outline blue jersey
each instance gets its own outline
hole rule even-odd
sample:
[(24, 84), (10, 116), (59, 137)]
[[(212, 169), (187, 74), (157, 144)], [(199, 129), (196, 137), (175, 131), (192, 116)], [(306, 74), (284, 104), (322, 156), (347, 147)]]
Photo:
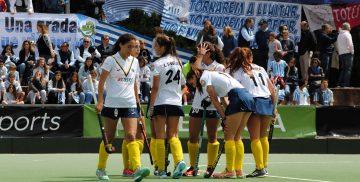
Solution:
[(319, 102), (321, 105), (328, 106), (332, 105), (333, 101), (333, 92), (329, 89), (325, 89), (327, 90), (323, 91), (319, 89), (319, 90), (316, 91), (314, 95), (314, 102)]
[(287, 67), (287, 63), (283, 60), (278, 61), (280, 62), (272, 61), (270, 62), (268, 70), (272, 78), (275, 77), (283, 77), (281, 78), (285, 77), (285, 68)]

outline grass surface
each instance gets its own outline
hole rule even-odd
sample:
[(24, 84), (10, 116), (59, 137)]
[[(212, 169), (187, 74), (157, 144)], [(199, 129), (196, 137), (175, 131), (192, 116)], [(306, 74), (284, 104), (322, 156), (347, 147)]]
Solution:
[[(0, 154), (0, 181), (5, 182), (40, 182), (55, 182), (86, 181), (97, 181), (95, 173), (97, 162), (97, 154)], [(356, 182), (360, 181), (360, 174), (358, 166), (360, 163), (360, 155), (332, 155), (284, 154), (270, 154), (269, 170), (270, 176), (265, 178), (251, 179), (239, 179), (236, 181), (244, 181), (255, 182), (259, 181), (268, 182), (287, 182), (298, 181), (321, 182), (329, 181), (346, 182)], [(121, 154), (116, 153), (110, 156), (108, 162), (107, 170), (112, 181), (132, 181), (132, 178), (125, 178), (121, 176), (122, 166)], [(244, 162), (244, 173), (250, 173), (254, 169), (254, 165), (252, 155), (246, 154)], [(220, 171), (224, 169), (225, 165), (225, 155), (223, 154), (216, 171)], [(206, 155), (202, 153), (200, 161), (200, 169), (204, 171), (206, 162)], [(155, 176), (151, 176), (143, 181), (176, 181), (171, 179), (159, 179)], [(182, 178), (181, 181), (209, 181), (200, 177)], [(142, 157), (143, 166), (150, 167), (148, 154), (143, 154)], [(188, 155), (185, 153), (187, 163)], [(172, 163), (169, 169), (173, 169)]]

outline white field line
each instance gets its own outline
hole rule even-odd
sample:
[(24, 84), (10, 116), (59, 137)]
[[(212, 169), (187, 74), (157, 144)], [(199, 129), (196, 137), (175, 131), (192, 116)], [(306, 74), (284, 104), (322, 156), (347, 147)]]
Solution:
[(294, 180), (303, 181), (318, 182), (332, 182), (330, 181), (319, 180), (313, 179), (298, 178), (289, 177), (277, 176), (269, 175), (268, 177), (276, 178), (287, 179)]

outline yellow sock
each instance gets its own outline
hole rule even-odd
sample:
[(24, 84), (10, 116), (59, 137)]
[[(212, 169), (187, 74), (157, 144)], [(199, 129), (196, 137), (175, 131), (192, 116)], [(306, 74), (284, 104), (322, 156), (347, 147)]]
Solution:
[(208, 167), (212, 167), (217, 157), (219, 150), (219, 143), (220, 142), (216, 141), (213, 143), (208, 143), (207, 146), (208, 163)]
[[(99, 154), (98, 169), (100, 169), (104, 170), (106, 167), (107, 160), (108, 158), (108, 154), (105, 149), (104, 144), (104, 142), (102, 141), (99, 147)], [(111, 145), (110, 143), (109, 145)]]
[(263, 153), (261, 143), (259, 139), (257, 139), (252, 141), (251, 142), (251, 148), (253, 155), (256, 165), (256, 169), (260, 169), (259, 170), (264, 168), (263, 163)]
[(269, 146), (268, 137), (262, 137), (264, 138), (260, 138), (261, 146), (262, 144), (263, 156), (263, 163), (264, 167), (267, 167), (268, 163), (269, 150)]
[(196, 155), (199, 150), (199, 144), (197, 143), (191, 143), (189, 140), (187, 143), (189, 153), (190, 165), (192, 167), (196, 166), (195, 165), (195, 161)]
[(155, 143), (156, 148), (157, 164), (158, 168), (160, 171), (165, 170), (165, 143), (164, 139), (155, 139), (156, 145)]
[(175, 166), (176, 164), (184, 159), (183, 156), (182, 146), (180, 141), (179, 138), (175, 137), (173, 137), (169, 139), (169, 142), (171, 151), (173, 158)]
[(234, 171), (234, 165), (236, 149), (235, 146), (235, 141), (233, 140), (229, 140), (225, 142), (225, 146), (226, 162), (226, 169), (229, 171)]
[(155, 166), (157, 166), (157, 162), (156, 147), (156, 140), (155, 138), (151, 138), (150, 143), (150, 150), (152, 157), (154, 165)]
[(142, 167), (141, 166), (140, 152), (138, 142), (134, 141), (128, 141), (127, 148), (128, 148), (129, 156), (129, 163), (130, 163), (129, 167), (130, 169), (135, 171), (138, 167)]
[(142, 154), (144, 146), (144, 141), (142, 140), (136, 140), (137, 144), (138, 142), (140, 154)]
[(122, 143), (122, 153), (123, 163), (124, 169), (129, 169), (129, 155), (127, 147), (128, 142), (126, 142), (128, 141), (124, 139)]
[(244, 145), (242, 141), (243, 140), (237, 140), (239, 141), (235, 141), (236, 152), (235, 161), (235, 170), (242, 170), (244, 157)]

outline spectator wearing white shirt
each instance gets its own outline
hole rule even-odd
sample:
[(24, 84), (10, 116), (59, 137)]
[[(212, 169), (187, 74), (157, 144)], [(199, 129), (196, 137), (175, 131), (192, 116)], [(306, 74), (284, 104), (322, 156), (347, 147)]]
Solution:
[(296, 105), (310, 105), (310, 96), (306, 87), (306, 82), (302, 81), (304, 80), (299, 80), (299, 85), (295, 90), (293, 96), (293, 104)]
[(38, 71), (40, 71), (42, 75), (45, 82), (47, 83), (49, 80), (50, 75), (49, 77), (50, 72), (49, 74), (50, 71), (48, 66), (45, 61), (45, 58), (41, 57), (40, 56), (36, 64), (34, 70), (33, 68), (33, 72), (32, 76), (35, 76), (35, 73)]
[[(91, 104), (93, 102), (93, 98), (91, 86), (90, 79), (89, 81), (87, 77), (83, 82), (82, 87), (83, 85), (83, 91), (85, 95), (85, 104)], [(94, 90), (95, 93), (98, 98), (98, 87), (99, 81), (95, 78), (97, 78), (97, 74), (96, 70), (91, 70), (90, 73), (92, 80), (91, 80), (93, 84)]]
[(75, 103), (76, 104), (84, 104), (85, 99), (85, 95), (83, 91), (82, 85), (78, 77), (78, 73), (77, 72), (73, 72), (69, 78), (66, 85), (66, 90), (68, 97), (68, 103), (71, 104)]
[(354, 47), (351, 34), (350, 33), (351, 28), (349, 23), (345, 22), (347, 23), (343, 23), (343, 24), (336, 42), (339, 56), (340, 69), (340, 73), (339, 77), (338, 86), (343, 87), (349, 87), (350, 85), (350, 81), (352, 68), (354, 51)]
[(48, 82), (48, 103), (51, 104), (65, 104), (65, 91), (66, 87), (64, 82), (62, 78), (62, 74), (61, 71), (56, 71), (55, 74), (54, 78)]
[(148, 102), (150, 91), (150, 80), (151, 72), (149, 67), (147, 65), (146, 67), (147, 61), (144, 57), (140, 56), (141, 57), (138, 57), (140, 68), (140, 84), (141, 98), (142, 96), (141, 100), (145, 102)]
[(15, 64), (13, 63), (11, 63), (9, 68), (7, 78), (10, 73), (11, 73), (15, 75), (15, 80), (19, 82), (20, 84), (20, 79), (19, 72), (15, 70), (17, 69), (17, 68)]
[(34, 12), (34, 10), (32, 0), (10, 0), (10, 12), (13, 14), (17, 12), (16, 7), (17, 6), (22, 7), (24, 2), (24, 4), (27, 8), (26, 9), (29, 14), (35, 13)]
[(4, 62), (6, 68), (9, 69), (9, 68), (12, 63), (16, 63), (18, 62), (18, 58), (15, 55), (13, 50), (13, 46), (11, 45), (6, 45), (3, 50), (1, 54), (3, 58)]
[(19, 100), (18, 98), (17, 100), (17, 95), (15, 86), (11, 84), (10, 84), (4, 96), (4, 98), (2, 102), (2, 104), (24, 104), (24, 102)]
[[(59, 69), (62, 73), (67, 73), (65, 74), (68, 75), (75, 71), (75, 61), (76, 63), (75, 57), (73, 51), (69, 50), (69, 44), (66, 42), (64, 42), (61, 46), (60, 50), (57, 51), (57, 65)], [(68, 77), (66, 76), (65, 80)]]
[(83, 45), (82, 45), (76, 49), (76, 61), (77, 59), (76, 67), (78, 68), (82, 66), (86, 60), (87, 57), (91, 57), (94, 61), (94, 58), (100, 59), (101, 57), (101, 55), (95, 47), (91, 46), (91, 41), (89, 37), (84, 37), (83, 41)]
[(245, 24), (241, 27), (239, 33), (240, 31), (238, 38), (238, 46), (241, 47), (246, 47), (250, 48), (250, 42), (255, 41), (255, 35), (252, 29), (254, 25), (254, 20), (252, 18), (248, 18), (245, 20)]
[(7, 74), (8, 74), (8, 69), (4, 66), (4, 62), (2, 57), (0, 55), (0, 81), (4, 80), (5, 79)]
[(93, 60), (91, 57), (87, 57), (84, 65), (80, 67), (78, 74), (79, 75), (79, 79), (81, 83), (86, 79), (92, 70), (97, 70), (97, 67), (94, 65)]
[(1, 87), (2, 87), (1, 89), (4, 94), (6, 89), (7, 90), (10, 85), (14, 85), (16, 94), (16, 100), (21, 101), (23, 101), (24, 100), (25, 92), (24, 93), (20, 84), (21, 83), (15, 80), (15, 75), (13, 73), (9, 73), (8, 78), (5, 82)]

